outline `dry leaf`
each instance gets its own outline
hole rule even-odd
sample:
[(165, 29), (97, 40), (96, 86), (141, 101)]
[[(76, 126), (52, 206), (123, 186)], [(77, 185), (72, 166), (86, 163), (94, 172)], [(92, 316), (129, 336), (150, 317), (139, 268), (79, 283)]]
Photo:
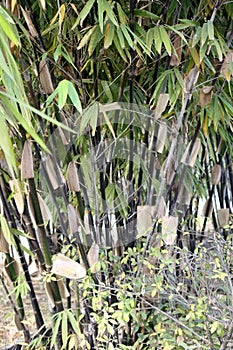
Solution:
[(156, 151), (161, 154), (163, 152), (165, 144), (166, 144), (167, 134), (167, 124), (164, 122), (160, 122), (159, 125), (158, 131), (156, 137), (157, 135)]
[(174, 43), (173, 45), (177, 55), (173, 54), (172, 53), (171, 58), (170, 65), (173, 66), (178, 66), (180, 64), (182, 52), (182, 41), (181, 37), (177, 34), (175, 36)]
[(31, 142), (30, 140), (26, 140), (24, 144), (22, 155), (21, 164), (21, 179), (24, 180), (34, 178), (33, 160), (31, 146)]
[(12, 179), (14, 180), (10, 180), (9, 183), (11, 190), (13, 194), (13, 198), (14, 198), (17, 209), (20, 215), (22, 215), (24, 211), (24, 200), (22, 192), (20, 187), (20, 183), (18, 179)]
[(192, 90), (195, 86), (199, 76), (199, 70), (196, 65), (194, 68), (192, 68), (188, 74), (184, 79), (185, 93), (190, 94)]
[(147, 232), (152, 228), (153, 220), (153, 215), (155, 211), (155, 206), (143, 205), (145, 206), (137, 206), (137, 231), (139, 236), (141, 236)]
[(59, 187), (63, 185), (65, 181), (64, 180), (61, 169), (60, 168), (56, 162), (51, 156), (47, 156), (46, 159), (46, 168), (49, 179), (54, 190), (58, 189)]
[(55, 303), (51, 287), (50, 282), (49, 284), (46, 280), (45, 283), (45, 289), (49, 304), (52, 309), (56, 308), (55, 307)]
[(212, 199), (209, 207), (209, 210), (207, 214), (207, 209), (209, 201), (209, 199), (207, 199), (203, 207), (202, 214), (204, 217), (210, 217), (212, 216), (213, 208), (213, 204)]
[(23, 329), (23, 327), (18, 315), (16, 314), (14, 314), (14, 322), (16, 326), (16, 328), (20, 331), (24, 330)]
[(3, 253), (9, 253), (9, 245), (4, 236), (0, 227), (0, 252)]
[(177, 235), (178, 217), (168, 216), (163, 216), (162, 221), (162, 236), (164, 241), (166, 245), (172, 245), (175, 243)]
[(79, 227), (76, 212), (74, 208), (71, 204), (68, 204), (67, 206), (68, 218), (69, 226), (71, 234), (73, 235), (78, 232), (78, 229)]
[(225, 208), (223, 209), (219, 209), (217, 212), (218, 219), (219, 225), (220, 227), (224, 227), (224, 226), (228, 225), (230, 217), (229, 208)]
[(44, 222), (52, 221), (52, 215), (47, 205), (43, 199), (40, 195), (41, 194), (37, 193), (38, 198), (41, 211), (42, 215), (43, 221)]
[(58, 286), (61, 297), (64, 299), (68, 298), (70, 295), (70, 294), (65, 284), (62, 280), (62, 279), (59, 278), (57, 281)]
[(154, 115), (155, 120), (159, 119), (166, 108), (169, 100), (169, 94), (163, 93), (162, 92), (159, 96), (156, 106), (155, 110)]
[(22, 6), (20, 6), (25, 20), (27, 24), (29, 32), (30, 33), (32, 37), (37, 37), (38, 35), (38, 33), (30, 17), (26, 11), (24, 10)]
[[(185, 151), (185, 152), (182, 157), (181, 162), (182, 163), (188, 166), (193, 167), (194, 167), (196, 160), (197, 157), (201, 147), (201, 142), (199, 138), (197, 138), (194, 143), (191, 154), (189, 156), (189, 153), (192, 141), (189, 142), (188, 146)], [(187, 158), (188, 155), (188, 160)]]
[(221, 166), (218, 164), (217, 164), (213, 167), (211, 177), (213, 186), (214, 185), (218, 185), (219, 182), (221, 178)]
[(212, 101), (213, 90), (213, 86), (205, 86), (200, 90), (199, 95), (199, 105), (202, 107), (206, 106), (208, 104)]
[(51, 94), (54, 90), (54, 89), (51, 77), (48, 66), (47, 62), (44, 60), (39, 63), (39, 75), (42, 88), (44, 93), (47, 94)]
[(86, 275), (86, 270), (82, 265), (60, 253), (55, 257), (51, 271), (53, 273), (67, 278), (76, 280), (77, 279), (81, 279), (85, 277)]
[(95, 243), (94, 242), (88, 252), (87, 257), (90, 267), (91, 273), (96, 273), (97, 271), (96, 266), (99, 260), (99, 248), (98, 244)]
[(225, 58), (221, 68), (221, 73), (228, 82), (229, 82), (233, 71), (232, 62), (233, 64), (233, 51), (231, 50), (229, 51), (228, 51)]
[(67, 182), (69, 190), (72, 191), (78, 192), (80, 191), (80, 187), (78, 175), (76, 166), (75, 162), (70, 162), (67, 169)]

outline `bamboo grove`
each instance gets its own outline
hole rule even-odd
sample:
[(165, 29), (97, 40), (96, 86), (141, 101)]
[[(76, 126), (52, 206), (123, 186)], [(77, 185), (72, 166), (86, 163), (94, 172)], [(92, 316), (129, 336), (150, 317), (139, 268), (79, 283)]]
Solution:
[[(104, 0), (72, 1), (56, 0), (1, 0), (0, 11), (0, 216), (1, 286), (3, 298), (7, 298), (20, 336), (17, 347), (24, 349), (222, 349), (232, 348), (233, 320), (232, 249), (233, 171), (232, 77), (233, 73), (233, 4), (220, 0), (185, 1)], [(38, 295), (38, 284), (46, 303), (45, 309)], [(25, 308), (26, 300), (30, 302), (30, 317)]]

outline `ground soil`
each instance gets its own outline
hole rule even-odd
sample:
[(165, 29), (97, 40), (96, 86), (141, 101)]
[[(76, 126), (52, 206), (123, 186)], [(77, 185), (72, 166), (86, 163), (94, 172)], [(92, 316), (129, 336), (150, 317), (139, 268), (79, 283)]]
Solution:
[[(14, 318), (14, 314), (13, 310), (6, 293), (3, 288), (0, 281), (0, 350), (7, 349), (9, 345), (17, 344), (18, 342), (23, 341), (23, 332), (18, 330), (15, 324)], [(46, 296), (44, 292), (44, 287), (42, 278), (37, 278), (33, 279), (33, 283), (38, 300), (44, 317), (46, 318), (48, 315), (48, 304)], [(25, 310), (26, 316), (26, 325), (30, 331), (31, 334), (35, 333), (36, 329), (36, 326), (32, 308), (29, 296), (26, 296), (24, 299)]]

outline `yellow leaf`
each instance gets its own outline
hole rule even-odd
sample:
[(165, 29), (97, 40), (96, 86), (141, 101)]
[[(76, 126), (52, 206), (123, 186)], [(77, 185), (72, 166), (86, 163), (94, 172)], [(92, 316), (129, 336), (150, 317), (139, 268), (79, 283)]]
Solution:
[(65, 14), (65, 9), (66, 11), (65, 4), (62, 4), (59, 10), (59, 26), (61, 26), (63, 22)]
[(205, 113), (203, 124), (202, 126), (203, 130), (204, 136), (207, 136), (208, 132), (208, 118), (206, 114)]
[(215, 333), (215, 332), (217, 329), (219, 325), (219, 322), (218, 321), (214, 321), (212, 325), (211, 326), (210, 330), (211, 334)]

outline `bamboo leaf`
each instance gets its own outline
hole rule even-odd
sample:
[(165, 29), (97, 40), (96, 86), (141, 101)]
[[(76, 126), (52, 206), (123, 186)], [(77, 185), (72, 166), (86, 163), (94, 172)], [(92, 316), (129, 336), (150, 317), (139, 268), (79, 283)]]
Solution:
[(55, 345), (58, 334), (58, 333), (60, 326), (62, 314), (60, 313), (56, 314), (55, 313), (56, 318), (55, 322), (54, 322), (52, 335), (50, 345), (50, 349), (53, 349), (54, 344)]
[(80, 134), (84, 134), (83, 133), (88, 124), (89, 122), (90, 124), (91, 119), (94, 118), (94, 120), (97, 120), (99, 107), (98, 108), (98, 103), (95, 102), (89, 106), (84, 110), (81, 118), (80, 129)]
[(83, 22), (90, 12), (95, 2), (95, 0), (88, 0), (84, 7), (79, 14), (79, 15), (76, 21), (71, 30), (74, 30), (79, 23), (80, 23), (81, 27), (83, 23)]
[(160, 26), (158, 26), (161, 38), (162, 41), (169, 56), (171, 56), (171, 44), (170, 39), (164, 27)]
[(104, 11), (103, 6), (103, 2), (102, 0), (98, 0), (98, 13), (99, 25), (100, 31), (103, 35), (103, 13)]
[(0, 25), (7, 37), (17, 46), (19, 45), (19, 38), (18, 34), (16, 30), (16, 26), (12, 26), (14, 23), (10, 16), (9, 15), (4, 9), (1, 5), (0, 8)]
[(207, 24), (208, 30), (208, 35), (210, 40), (214, 40), (215, 39), (214, 36), (214, 27), (213, 22), (212, 20), (208, 20)]
[(59, 26), (61, 27), (62, 24), (64, 20), (65, 14), (66, 9), (65, 4), (62, 4), (59, 9)]
[(201, 31), (201, 47), (203, 47), (206, 43), (206, 42), (208, 35), (208, 27), (207, 23), (204, 23)]
[(160, 53), (161, 55), (162, 41), (160, 34), (160, 31), (158, 26), (157, 25), (154, 29), (154, 37), (155, 47), (159, 55)]
[(4, 117), (2, 114), (2, 109), (0, 105), (0, 127), (1, 133), (0, 142), (0, 146), (4, 154), (5, 159), (7, 164), (9, 168), (10, 173), (13, 178), (16, 176), (14, 174), (17, 170), (16, 159), (14, 150), (12, 142), (10, 137), (8, 128), (5, 121)]
[(65, 80), (60, 81), (56, 89), (58, 96), (58, 105), (59, 109), (62, 109), (64, 106), (66, 102), (69, 89), (69, 81), (64, 79)]
[(112, 43), (114, 35), (115, 30), (114, 26), (109, 23), (108, 23), (106, 27), (105, 35), (104, 40), (104, 48), (106, 49), (110, 47)]
[(121, 5), (118, 3), (117, 2), (117, 7), (119, 19), (121, 24), (125, 25), (127, 24), (128, 18), (125, 13), (122, 9)]
[(103, 0), (102, 0), (103, 2), (104, 10), (105, 8), (108, 17), (116, 27), (118, 27), (118, 23), (115, 15), (108, 2), (109, 1)]
[(63, 342), (62, 346), (62, 349), (66, 349), (68, 337), (68, 329), (67, 314), (64, 310), (62, 313), (61, 323), (62, 321), (62, 344)]
[(159, 20), (160, 18), (160, 17), (151, 12), (145, 10), (135, 9), (134, 12), (134, 16), (136, 17), (149, 18), (155, 21)]
[(96, 26), (93, 26), (84, 36), (80, 42), (77, 48), (79, 50), (85, 46), (94, 32), (96, 28)]

